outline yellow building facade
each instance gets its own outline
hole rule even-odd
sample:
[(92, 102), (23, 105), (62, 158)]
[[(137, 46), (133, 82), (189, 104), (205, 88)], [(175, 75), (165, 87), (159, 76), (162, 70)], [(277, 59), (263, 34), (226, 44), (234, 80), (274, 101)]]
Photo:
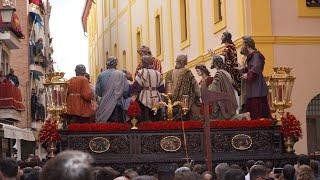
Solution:
[[(206, 49), (212, 49), (217, 53), (221, 52), (223, 48), (220, 38), (222, 33), (227, 30), (232, 33), (234, 41), (238, 48), (242, 45), (241, 37), (245, 35), (250, 35), (255, 39), (257, 48), (266, 56), (265, 75), (272, 74), (272, 66), (286, 66), (294, 68), (293, 75), (297, 77), (292, 95), (293, 105), (288, 111), (292, 112), (301, 122), (304, 136), (296, 145), (297, 153), (313, 153), (308, 147), (313, 143), (317, 144), (316, 151), (320, 151), (320, 118), (316, 119), (318, 128), (316, 142), (310, 141), (310, 136), (307, 129), (308, 123), (306, 111), (310, 102), (320, 91), (320, 83), (316, 83), (312, 80), (320, 77), (318, 70), (320, 66), (320, 60), (318, 54), (320, 50), (320, 8), (312, 8), (306, 7), (306, 0), (181, 0), (94, 0), (87, 0), (82, 20), (88, 36), (89, 52), (89, 70), (94, 83), (100, 71), (105, 69), (105, 61), (108, 56), (116, 56), (119, 60), (118, 69), (126, 69), (133, 72), (139, 63), (138, 59), (137, 48), (142, 45), (149, 46), (154, 56), (161, 60), (164, 72), (174, 68), (175, 57), (182, 53), (187, 54), (189, 59), (187, 66), (192, 69), (197, 64), (201, 63), (210, 64), (210, 57)], [(244, 58), (239, 55), (239, 62)]]

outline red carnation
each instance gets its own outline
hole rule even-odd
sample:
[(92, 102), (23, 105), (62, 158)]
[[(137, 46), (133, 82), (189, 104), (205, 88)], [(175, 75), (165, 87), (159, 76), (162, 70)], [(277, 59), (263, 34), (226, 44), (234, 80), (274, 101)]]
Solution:
[(61, 139), (60, 135), (58, 131), (58, 127), (57, 122), (51, 119), (49, 119), (45, 121), (45, 122), (42, 126), (39, 133), (39, 137), (40, 143), (42, 143), (59, 142)]
[(291, 137), (295, 137), (297, 139), (302, 137), (302, 131), (300, 122), (296, 118), (296, 117), (288, 112), (282, 117), (281, 122), (282, 120), (282, 125), (281, 130), (284, 137), (285, 138)]
[(137, 117), (141, 115), (141, 111), (139, 103), (136, 101), (131, 101), (130, 105), (129, 105), (127, 113), (129, 117), (134, 118), (132, 117)]

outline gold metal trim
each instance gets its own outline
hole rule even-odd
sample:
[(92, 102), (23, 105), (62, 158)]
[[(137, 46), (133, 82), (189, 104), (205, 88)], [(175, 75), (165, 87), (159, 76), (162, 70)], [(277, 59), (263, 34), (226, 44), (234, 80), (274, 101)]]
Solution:
[(252, 144), (252, 139), (249, 135), (243, 134), (239, 134), (234, 136), (233, 137), (231, 141), (231, 143), (233, 147), (234, 148), (238, 150), (242, 150), (240, 151), (246, 150), (251, 148)]
[[(102, 153), (107, 152), (110, 148), (111, 143), (110, 142), (107, 138), (101, 137), (96, 137), (92, 139), (91, 139), (89, 143), (89, 147), (92, 152), (97, 153)], [(103, 141), (102, 142), (101, 144), (95, 144), (97, 140)]]
[(175, 136), (167, 136), (163, 138), (162, 138), (160, 142), (160, 145), (163, 150), (169, 152), (174, 152), (178, 151), (181, 147), (182, 144), (180, 138), (179, 138)]

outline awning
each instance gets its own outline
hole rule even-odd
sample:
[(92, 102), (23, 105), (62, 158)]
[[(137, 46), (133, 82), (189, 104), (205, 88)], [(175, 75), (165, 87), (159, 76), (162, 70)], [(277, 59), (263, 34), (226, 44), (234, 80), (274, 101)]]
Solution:
[(1, 125), (4, 132), (4, 138), (15, 139), (19, 139), (29, 141), (35, 141), (35, 139), (34, 135), (32, 131), (26, 129), (22, 129), (15, 126), (10, 125), (2, 123), (0, 123), (0, 127)]

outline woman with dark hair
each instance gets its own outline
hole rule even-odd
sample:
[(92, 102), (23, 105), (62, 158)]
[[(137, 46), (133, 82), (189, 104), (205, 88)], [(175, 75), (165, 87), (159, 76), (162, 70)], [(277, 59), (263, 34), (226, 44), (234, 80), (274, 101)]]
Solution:
[(200, 87), (204, 82), (207, 88), (212, 82), (213, 80), (213, 77), (211, 77), (210, 73), (206, 66), (202, 64), (198, 64), (200, 65), (196, 65), (195, 69), (196, 69), (197, 74), (202, 78), (199, 83)]

